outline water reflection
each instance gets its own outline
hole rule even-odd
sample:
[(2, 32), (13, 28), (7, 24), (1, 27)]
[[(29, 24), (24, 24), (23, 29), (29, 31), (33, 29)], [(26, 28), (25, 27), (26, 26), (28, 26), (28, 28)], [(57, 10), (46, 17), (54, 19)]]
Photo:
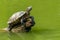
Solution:
[(14, 33), (10, 32), (9, 34), (8, 32), (8, 36), (10, 40), (34, 40), (35, 36), (34, 33), (31, 32), (27, 33)]

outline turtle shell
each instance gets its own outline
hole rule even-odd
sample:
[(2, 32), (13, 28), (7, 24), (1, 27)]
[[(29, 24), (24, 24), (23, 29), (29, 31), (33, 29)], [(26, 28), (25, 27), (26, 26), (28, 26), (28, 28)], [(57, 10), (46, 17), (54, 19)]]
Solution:
[(21, 12), (14, 13), (10, 18), (8, 21), (8, 24), (13, 22), (17, 20), (22, 17), (25, 13), (24, 11), (19, 11)]

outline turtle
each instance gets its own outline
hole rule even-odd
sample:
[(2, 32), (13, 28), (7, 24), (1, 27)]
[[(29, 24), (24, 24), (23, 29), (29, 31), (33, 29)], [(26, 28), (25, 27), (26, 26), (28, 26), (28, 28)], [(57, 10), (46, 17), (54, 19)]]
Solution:
[(26, 14), (29, 15), (31, 13), (28, 13), (32, 10), (32, 6), (30, 6), (25, 10), (27, 11), (22, 11), (14, 13), (9, 19), (7, 23), (10, 24), (16, 21), (22, 17), (22, 16)]
[(32, 6), (28, 6), (30, 7), (26, 7), (28, 8), (24, 11), (20, 11), (15, 13), (9, 18), (8, 22), (7, 22), (9, 27), (8, 28), (9, 31), (13, 30), (11, 29), (14, 28), (17, 24), (19, 26), (20, 25), (21, 26), (22, 21), (23, 17), (24, 19), (29, 17), (30, 15), (30, 11), (32, 10)]

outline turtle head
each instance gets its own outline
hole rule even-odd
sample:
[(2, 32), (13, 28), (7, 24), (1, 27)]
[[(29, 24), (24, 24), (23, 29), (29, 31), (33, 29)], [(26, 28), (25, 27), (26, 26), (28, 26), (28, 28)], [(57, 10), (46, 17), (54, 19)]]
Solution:
[(32, 6), (28, 6), (30, 7), (27, 7), (26, 11), (29, 12), (32, 10)]

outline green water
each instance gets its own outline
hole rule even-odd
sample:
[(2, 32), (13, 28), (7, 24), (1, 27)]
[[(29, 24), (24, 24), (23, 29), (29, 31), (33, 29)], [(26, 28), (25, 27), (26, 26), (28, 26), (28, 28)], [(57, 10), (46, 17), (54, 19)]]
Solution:
[(9, 17), (14, 13), (18, 11), (24, 10), (27, 8), (25, 7), (32, 6), (33, 10), (31, 12), (31, 16), (32, 14), (35, 18), (36, 25), (34, 26), (31, 32), (27, 33), (12, 33), (4, 32), (0, 32), (0, 40), (60, 40), (60, 0), (0, 0), (0, 29), (3, 28), (7, 27), (7, 22)]

